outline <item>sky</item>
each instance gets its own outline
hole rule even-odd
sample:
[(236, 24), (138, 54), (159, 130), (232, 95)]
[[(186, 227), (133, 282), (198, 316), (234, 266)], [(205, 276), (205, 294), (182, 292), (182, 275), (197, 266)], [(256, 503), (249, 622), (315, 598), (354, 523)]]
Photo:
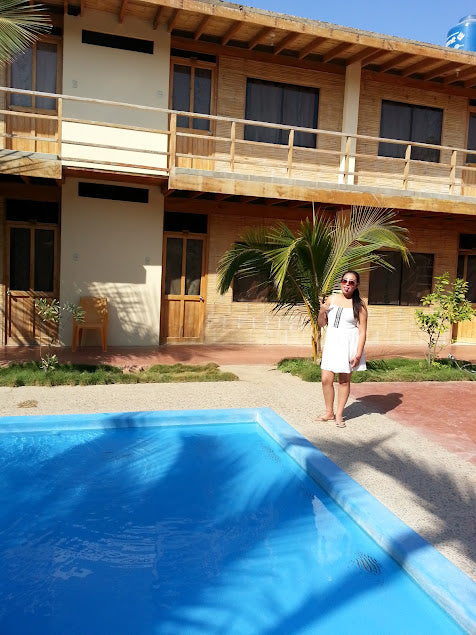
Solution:
[(289, 14), (373, 32), (441, 45), (445, 45), (447, 32), (458, 23), (460, 19), (472, 13), (476, 14), (476, 3), (466, 0), (363, 0), (295, 0), (291, 3), (284, 0), (230, 0), (236, 3), (276, 12)]

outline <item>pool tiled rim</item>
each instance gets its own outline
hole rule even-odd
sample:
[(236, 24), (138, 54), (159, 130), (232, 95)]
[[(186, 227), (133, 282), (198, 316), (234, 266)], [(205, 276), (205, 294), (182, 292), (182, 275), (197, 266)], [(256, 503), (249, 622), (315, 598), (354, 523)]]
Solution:
[(404, 570), (468, 632), (476, 632), (476, 584), (425, 540), (398, 518), (270, 408), (249, 408), (243, 409), (226, 409), (132, 412), (43, 416), (20, 416), (0, 418), (0, 433), (66, 430), (164, 426), (244, 423), (259, 424), (368, 534), (400, 564)]

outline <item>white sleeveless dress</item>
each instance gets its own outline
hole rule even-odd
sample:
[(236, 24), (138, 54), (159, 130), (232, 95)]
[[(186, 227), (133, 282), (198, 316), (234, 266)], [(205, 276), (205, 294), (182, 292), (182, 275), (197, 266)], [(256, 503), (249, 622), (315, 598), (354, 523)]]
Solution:
[(321, 364), (321, 369), (331, 371), (335, 373), (349, 373), (356, 370), (366, 370), (366, 365), (364, 351), (362, 354), (359, 365), (353, 369), (350, 366), (350, 360), (356, 355), (359, 337), (358, 324), (354, 317), (352, 307), (346, 308), (337, 306), (331, 303), (328, 315), (328, 323), (322, 357)]

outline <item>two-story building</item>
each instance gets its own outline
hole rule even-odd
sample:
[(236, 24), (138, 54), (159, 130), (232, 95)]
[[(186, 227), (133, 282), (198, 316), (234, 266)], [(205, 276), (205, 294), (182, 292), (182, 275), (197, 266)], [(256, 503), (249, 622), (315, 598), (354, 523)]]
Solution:
[[(83, 295), (107, 296), (109, 304), (109, 344), (122, 346), (153, 345), (165, 342), (309, 344), (309, 335), (296, 316), (275, 315), (266, 293), (251, 279), (236, 280), (231, 292), (221, 297), (216, 290), (216, 267), (221, 256), (246, 227), (282, 220), (294, 227), (313, 211), (331, 217), (358, 205), (394, 208), (410, 233), (412, 266), (403, 266), (397, 253), (390, 256), (395, 271), (369, 271), (362, 276), (361, 293), (369, 303), (369, 343), (422, 344), (414, 319), (415, 306), (431, 288), (433, 277), (447, 271), (469, 281), (471, 301), (476, 299), (476, 54), (211, 0), (47, 0), (54, 28), (0, 74), (0, 227), (0, 335), (3, 344), (35, 343), (42, 332), (32, 304), (37, 296), (76, 302)], [(454, 333), (460, 342), (476, 342), (476, 320)], [(65, 345), (71, 341), (70, 326), (61, 334)]]

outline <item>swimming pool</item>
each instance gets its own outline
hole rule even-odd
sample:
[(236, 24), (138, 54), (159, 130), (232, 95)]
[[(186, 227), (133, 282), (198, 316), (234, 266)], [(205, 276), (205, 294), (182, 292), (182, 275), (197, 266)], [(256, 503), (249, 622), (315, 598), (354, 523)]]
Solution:
[[(0, 419), (0, 452), (0, 633), (13, 633), (162, 633), (169, 634), (254, 633), (459, 633), (461, 629), (430, 597), (434, 597), (469, 633), (476, 628), (476, 585), (380, 504), (270, 409), (240, 409), (43, 417), (11, 417)], [(394, 559), (405, 565), (408, 575)]]

